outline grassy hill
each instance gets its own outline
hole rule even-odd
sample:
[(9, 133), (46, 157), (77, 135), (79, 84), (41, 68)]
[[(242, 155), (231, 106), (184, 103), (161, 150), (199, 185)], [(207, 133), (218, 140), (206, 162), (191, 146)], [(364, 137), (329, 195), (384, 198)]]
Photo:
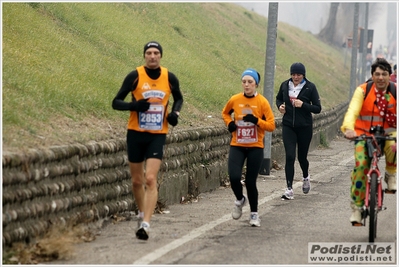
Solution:
[[(164, 48), (161, 64), (177, 75), (185, 101), (178, 127), (180, 129), (222, 123), (220, 116), (221, 110), (230, 96), (241, 91), (240, 74), (248, 67), (256, 68), (262, 75), (259, 92), (263, 93), (263, 78), (266, 46), (267, 18), (230, 3), (104, 3), (3, 3), (3, 92), (2, 96), (3, 126), (3, 151), (24, 150), (30, 148), (124, 137), (129, 113), (112, 110), (111, 102), (120, 87), (125, 76), (137, 66), (143, 64), (143, 47), (146, 42), (157, 39)], [(348, 99), (350, 66), (344, 67), (344, 56), (341, 52), (321, 42), (311, 34), (289, 25), (279, 22), (276, 54), (275, 95), (281, 82), (289, 77), (289, 67), (294, 62), (303, 62), (307, 69), (307, 77), (317, 85), (324, 110)], [(272, 102), (276, 116), (280, 116)]]

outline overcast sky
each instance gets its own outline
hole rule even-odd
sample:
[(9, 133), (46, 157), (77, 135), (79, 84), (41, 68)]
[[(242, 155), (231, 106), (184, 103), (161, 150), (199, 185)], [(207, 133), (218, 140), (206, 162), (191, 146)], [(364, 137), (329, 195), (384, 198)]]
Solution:
[[(314, 34), (318, 34), (325, 25), (328, 19), (329, 14), (330, 2), (278, 2), (278, 21), (286, 22), (303, 30), (312, 32)], [(374, 16), (373, 20), (369, 20), (368, 28), (374, 30), (374, 44), (373, 48), (377, 48), (380, 44), (384, 46), (388, 45), (386, 25), (387, 25), (387, 4), (383, 2), (376, 2), (382, 7), (378, 11), (378, 15)], [(240, 5), (261, 15), (268, 17), (268, 10), (269, 2), (236, 2), (236, 4)], [(359, 26), (363, 26), (365, 22), (359, 22)], [(347, 31), (352, 32), (352, 28)], [(374, 11), (372, 9), (369, 14)]]
[[(309, 31), (315, 34), (319, 33), (322, 28), (325, 24), (327, 22), (330, 3), (326, 2), (305, 3), (301, 2), (293, 3), (279, 2), (278, 8), (279, 12), (278, 16), (278, 20), (291, 24), (300, 28), (306, 31)], [(242, 6), (266, 17), (268, 16), (268, 10), (269, 2), (245, 2), (241, 3), (236, 3)]]

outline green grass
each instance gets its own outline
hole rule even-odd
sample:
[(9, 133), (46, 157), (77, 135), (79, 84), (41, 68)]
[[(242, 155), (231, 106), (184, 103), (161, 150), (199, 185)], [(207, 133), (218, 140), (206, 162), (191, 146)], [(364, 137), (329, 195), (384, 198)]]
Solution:
[[(259, 90), (262, 94), (266, 44), (267, 19), (237, 5), (226, 3), (18, 3), (3, 3), (3, 143), (6, 147), (35, 146), (34, 136), (44, 136), (49, 140), (46, 145), (55, 143), (50, 136), (58, 136), (61, 142), (105, 138), (112, 138), (112, 132), (95, 136), (96, 129), (93, 120), (116, 129), (125, 129), (128, 113), (112, 110), (111, 102), (127, 74), (137, 66), (143, 64), (143, 46), (147, 41), (158, 40), (165, 50), (161, 64), (177, 75), (185, 101), (180, 126), (196, 125), (209, 115), (220, 119), (220, 112), (230, 96), (241, 91), (240, 76), (243, 70), (251, 66), (263, 74)], [(276, 94), (280, 83), (289, 77), (289, 67), (293, 62), (302, 61), (307, 69), (307, 77), (316, 84), (320, 92), (323, 108), (327, 109), (348, 99), (349, 69), (344, 69), (344, 53), (321, 42), (311, 34), (279, 21), (278, 31), (274, 88)], [(81, 134), (81, 127), (86, 127), (91, 134)], [(72, 133), (63, 130), (68, 128)]]

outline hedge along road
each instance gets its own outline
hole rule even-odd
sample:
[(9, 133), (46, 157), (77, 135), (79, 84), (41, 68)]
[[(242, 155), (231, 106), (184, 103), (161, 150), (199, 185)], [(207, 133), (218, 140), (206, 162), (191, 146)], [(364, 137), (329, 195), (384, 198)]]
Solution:
[[(308, 242), (335, 242), (340, 244), (344, 242), (358, 243), (368, 241), (368, 227), (352, 227), (349, 221), (350, 212), (349, 203), (350, 174), (354, 163), (352, 143), (341, 137), (330, 142), (329, 148), (319, 148), (309, 152), (310, 170), (312, 189), (306, 196), (302, 192), (301, 172), (297, 162), (295, 169), (294, 200), (289, 201), (280, 199), (285, 187), (285, 177), (283, 168), (271, 170), (270, 176), (258, 176), (259, 212), (262, 227), (250, 227), (249, 222), (249, 205), (244, 206), (242, 218), (234, 221), (231, 217), (234, 199), (231, 188), (221, 187), (213, 192), (203, 193), (199, 196), (198, 201), (187, 204), (170, 205), (165, 214), (154, 214), (152, 219), (150, 237), (148, 241), (136, 240), (135, 233), (137, 223), (135, 219), (106, 225), (93, 242), (76, 244), (74, 257), (68, 260), (50, 262), (45, 264), (121, 264), (132, 265), (197, 264), (308, 264)], [(379, 213), (378, 220), (377, 242), (397, 242), (396, 195), (385, 195), (384, 203), (388, 210)], [(384, 169), (384, 157), (379, 164), (382, 170)]]

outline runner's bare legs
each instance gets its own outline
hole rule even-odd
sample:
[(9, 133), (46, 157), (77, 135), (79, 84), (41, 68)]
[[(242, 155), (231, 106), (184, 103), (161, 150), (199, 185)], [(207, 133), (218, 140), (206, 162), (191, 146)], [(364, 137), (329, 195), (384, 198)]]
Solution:
[(138, 163), (129, 163), (131, 175), (132, 176), (133, 192), (134, 197), (139, 210), (144, 212), (144, 216), (143, 221), (148, 222), (149, 224), (152, 215), (154, 211), (158, 199), (157, 180), (158, 173), (162, 162), (160, 159), (152, 158), (146, 159), (146, 171), (144, 175), (144, 162)]

